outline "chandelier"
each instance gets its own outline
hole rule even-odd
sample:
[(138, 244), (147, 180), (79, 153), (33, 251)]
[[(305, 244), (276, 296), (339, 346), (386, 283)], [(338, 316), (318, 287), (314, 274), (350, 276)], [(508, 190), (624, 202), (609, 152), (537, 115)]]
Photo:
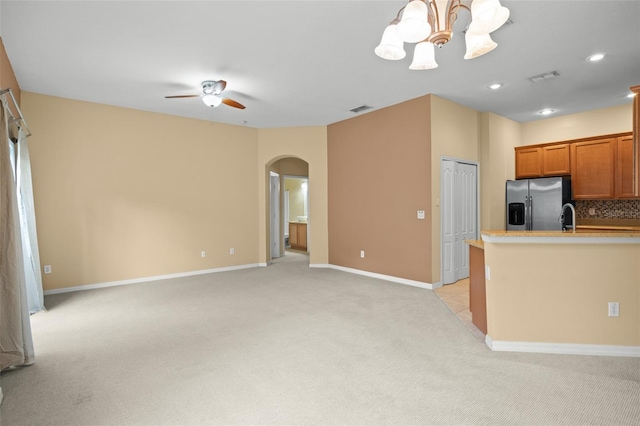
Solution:
[(388, 25), (383, 34), (381, 42), (375, 49), (375, 54), (384, 59), (393, 60), (403, 59), (406, 55), (403, 46), (404, 42), (416, 43), (413, 60), (409, 68), (413, 70), (424, 70), (438, 67), (435, 58), (435, 46), (441, 47), (452, 39), (453, 33), (452, 28), (457, 19), (459, 9), (463, 8), (471, 12), (472, 18), (465, 35), (466, 49), (464, 59), (472, 59), (492, 51), (498, 45), (490, 38), (490, 33), (501, 27), (509, 19), (509, 11), (506, 7), (502, 7), (499, 0), (412, 0), (399, 10), (395, 19)]

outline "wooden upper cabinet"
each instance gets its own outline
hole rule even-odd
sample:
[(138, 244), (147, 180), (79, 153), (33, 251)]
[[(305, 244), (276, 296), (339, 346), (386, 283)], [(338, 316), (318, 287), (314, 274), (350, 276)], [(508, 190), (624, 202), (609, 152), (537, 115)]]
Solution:
[(542, 147), (542, 172), (543, 176), (558, 176), (571, 174), (570, 148), (570, 144), (566, 143), (558, 144)]
[(515, 149), (516, 155), (516, 179), (525, 178), (542, 177), (542, 153), (541, 148), (537, 147), (532, 148), (528, 147), (519, 147)]
[(571, 144), (571, 161), (572, 179), (573, 199), (610, 199), (615, 198), (616, 139), (617, 138), (606, 138), (579, 142), (575, 142)]
[(515, 147), (516, 157), (516, 179), (558, 176), (568, 175), (571, 173), (570, 150), (570, 144), (566, 143), (561, 143), (552, 145)]
[(616, 175), (615, 198), (635, 198), (638, 196), (635, 182), (634, 140), (632, 135), (624, 137), (619, 137), (617, 140), (616, 165)]
[(629, 88), (636, 94), (633, 101), (633, 145), (634, 149), (633, 154), (634, 167), (633, 171), (634, 193), (636, 197), (640, 197), (640, 85)]

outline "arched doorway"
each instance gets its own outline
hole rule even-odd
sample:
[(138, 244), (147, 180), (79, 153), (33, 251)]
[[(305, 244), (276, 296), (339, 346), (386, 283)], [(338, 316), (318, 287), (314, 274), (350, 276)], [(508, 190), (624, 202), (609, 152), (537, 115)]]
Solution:
[(309, 175), (309, 164), (300, 158), (292, 157), (282, 157), (269, 164), (266, 171), (269, 177), (268, 211), (269, 215), (268, 227), (269, 255), (269, 262), (285, 255), (287, 250), (293, 250), (304, 253), (309, 253), (311, 245), (310, 231), (311, 221), (309, 206), (309, 187), (308, 183)]

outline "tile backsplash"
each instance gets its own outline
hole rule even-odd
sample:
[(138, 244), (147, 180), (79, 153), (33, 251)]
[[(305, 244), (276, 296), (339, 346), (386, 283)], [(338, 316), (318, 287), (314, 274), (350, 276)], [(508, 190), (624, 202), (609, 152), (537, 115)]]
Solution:
[[(631, 200), (576, 200), (576, 219), (640, 219), (640, 199), (635, 199)], [(590, 209), (594, 209), (591, 211), (595, 214), (590, 214)]]

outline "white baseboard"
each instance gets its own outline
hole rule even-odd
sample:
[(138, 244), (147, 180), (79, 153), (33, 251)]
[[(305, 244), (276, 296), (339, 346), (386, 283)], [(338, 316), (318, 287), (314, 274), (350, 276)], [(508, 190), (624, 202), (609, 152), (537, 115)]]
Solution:
[(93, 284), (49, 290), (45, 290), (43, 294), (48, 295), (64, 293), (87, 290), (102, 288), (134, 284), (161, 280), (207, 274), (239, 270), (264, 266), (268, 265), (265, 263), (257, 263), (255, 264), (249, 264), (194, 271), (164, 275), (147, 277), (142, 278)]
[(606, 345), (584, 344), (558, 343), (531, 342), (509, 341), (500, 341), (494, 340), (488, 335), (486, 335), (485, 342), (490, 349), (494, 351), (521, 352), (537, 353), (582, 355), (603, 356), (636, 357), (640, 357), (640, 346), (624, 346)]
[[(255, 264), (250, 264), (219, 268), (156, 276), (146, 277), (135, 279), (117, 281), (85, 285), (48, 290), (43, 291), (45, 295), (49, 295), (102, 288), (134, 284), (176, 278), (231, 271), (259, 267), (267, 267), (268, 263), (257, 263)], [(328, 268), (388, 281), (421, 288), (433, 290), (442, 286), (440, 282), (433, 284), (365, 271), (329, 264), (310, 264), (309, 268)]]
[(411, 286), (432, 290), (437, 287), (437, 284), (428, 283), (412, 280), (381, 274), (335, 265), (329, 264), (311, 264), (308, 266), (315, 268), (327, 268), (341, 271), (365, 276)]

